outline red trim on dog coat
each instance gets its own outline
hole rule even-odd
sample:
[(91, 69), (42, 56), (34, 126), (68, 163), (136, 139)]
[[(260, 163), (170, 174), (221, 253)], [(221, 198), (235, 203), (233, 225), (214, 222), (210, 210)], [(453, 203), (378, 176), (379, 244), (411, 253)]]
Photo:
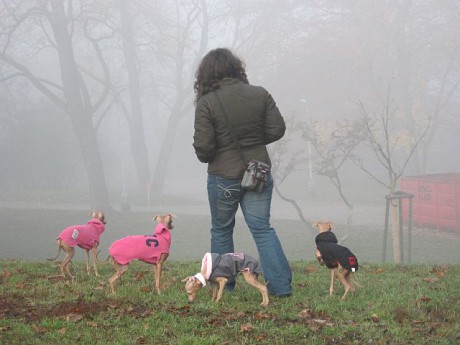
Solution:
[(71, 226), (66, 228), (62, 231), (57, 239), (60, 239), (70, 247), (78, 246), (86, 250), (89, 250), (93, 248), (96, 242), (99, 243), (100, 236), (104, 232), (105, 228), (105, 224), (96, 218), (92, 218), (86, 225), (77, 225)]
[(114, 242), (109, 249), (109, 253), (116, 262), (122, 265), (126, 265), (131, 261), (137, 259), (144, 262), (152, 264), (156, 264), (162, 253), (170, 253), (171, 238), (171, 234), (169, 229), (165, 225), (160, 223), (156, 227), (153, 235), (134, 235), (125, 237)]

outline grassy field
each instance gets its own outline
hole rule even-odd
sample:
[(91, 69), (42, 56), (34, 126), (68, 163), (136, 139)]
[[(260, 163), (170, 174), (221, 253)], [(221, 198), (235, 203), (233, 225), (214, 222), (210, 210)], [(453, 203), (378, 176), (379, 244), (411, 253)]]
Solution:
[(199, 261), (167, 261), (162, 282), (163, 294), (157, 295), (154, 290), (154, 275), (147, 265), (137, 262), (120, 281), (115, 295), (109, 293), (107, 281), (113, 270), (108, 263), (100, 266), (100, 277), (87, 276), (82, 262), (75, 262), (74, 267), (77, 278), (75, 284), (52, 276), (58, 273), (57, 263), (19, 260), (0, 260), (0, 344), (253, 344), (458, 344), (460, 340), (460, 265), (401, 265), (364, 263), (354, 277), (358, 285), (356, 293), (345, 301), (340, 300), (343, 289), (337, 282), (335, 294), (328, 298), (329, 271), (312, 261), (292, 261), (294, 296), (280, 299), (272, 298), (268, 307), (259, 306), (261, 298), (258, 292), (245, 284), (241, 276), (233, 293), (225, 293), (219, 305), (210, 301), (210, 290), (207, 286), (192, 305), (188, 303), (181, 279), (199, 270)]

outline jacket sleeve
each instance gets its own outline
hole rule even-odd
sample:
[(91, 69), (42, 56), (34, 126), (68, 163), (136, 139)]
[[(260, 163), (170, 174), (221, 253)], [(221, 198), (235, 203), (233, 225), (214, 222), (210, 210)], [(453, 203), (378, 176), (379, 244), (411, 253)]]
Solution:
[(214, 157), (215, 152), (216, 148), (215, 131), (211, 114), (210, 109), (201, 99), (196, 106), (195, 113), (194, 130), (195, 128), (193, 139), (194, 139), (193, 144), (197, 157), (201, 162), (206, 163), (210, 162)]
[(269, 144), (276, 141), (280, 139), (284, 136), (286, 128), (285, 122), (272, 96), (269, 93), (266, 102), (266, 113), (264, 126), (265, 138), (265, 145)]

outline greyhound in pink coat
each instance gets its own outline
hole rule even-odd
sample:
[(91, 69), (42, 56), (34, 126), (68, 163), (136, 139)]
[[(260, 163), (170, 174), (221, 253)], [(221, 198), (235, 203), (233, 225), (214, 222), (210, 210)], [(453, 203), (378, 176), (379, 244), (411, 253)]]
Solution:
[(100, 237), (104, 231), (106, 222), (104, 213), (99, 211), (92, 211), (90, 214), (92, 218), (86, 225), (75, 225), (65, 228), (56, 239), (58, 246), (58, 252), (56, 257), (47, 259), (51, 261), (56, 260), (60, 253), (61, 249), (67, 254), (65, 258), (60, 265), (61, 276), (65, 278), (67, 273), (73, 280), (75, 278), (68, 269), (75, 254), (75, 247), (78, 246), (85, 250), (86, 258), (86, 270), (88, 274), (90, 274), (89, 251), (92, 250), (93, 254), (93, 262), (95, 275), (99, 276), (97, 264), (97, 248), (100, 241)]
[(152, 235), (135, 235), (122, 238), (114, 242), (109, 249), (111, 263), (116, 272), (109, 280), (112, 292), (115, 293), (115, 282), (128, 270), (130, 261), (138, 260), (155, 265), (155, 287), (158, 294), (160, 294), (160, 283), (162, 272), (163, 264), (169, 256), (171, 241), (171, 233), (170, 231), (173, 227), (172, 222), (173, 214), (166, 214), (164, 215), (157, 215), (152, 219), (158, 222)]

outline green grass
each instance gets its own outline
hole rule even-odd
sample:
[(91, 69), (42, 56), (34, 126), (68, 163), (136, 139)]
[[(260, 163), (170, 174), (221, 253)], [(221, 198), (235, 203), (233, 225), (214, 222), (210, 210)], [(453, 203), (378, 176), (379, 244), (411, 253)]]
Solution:
[(328, 298), (329, 272), (314, 262), (292, 262), (294, 295), (289, 298), (271, 298), (269, 307), (260, 307), (261, 298), (258, 292), (245, 284), (243, 278), (239, 277), (236, 289), (231, 293), (224, 293), (221, 303), (217, 305), (210, 300), (210, 289), (206, 287), (192, 304), (188, 304), (181, 279), (197, 272), (199, 261), (170, 261), (166, 263), (162, 282), (163, 294), (157, 295), (154, 290), (154, 274), (147, 265), (136, 262), (118, 283), (116, 295), (110, 294), (107, 281), (112, 272), (110, 264), (100, 266), (100, 277), (88, 276), (84, 273), (84, 265), (80, 262), (74, 263), (77, 279), (75, 283), (48, 278), (59, 273), (55, 263), (41, 262), (2, 260), (0, 264), (1, 293), (0, 314), (0, 344), (251, 344), (454, 344), (460, 342), (460, 277), (460, 265), (418, 265), (408, 266), (388, 264), (382, 265), (365, 263), (355, 275), (355, 281), (359, 284), (356, 294), (345, 301), (339, 300), (344, 288), (337, 282), (334, 296)]

